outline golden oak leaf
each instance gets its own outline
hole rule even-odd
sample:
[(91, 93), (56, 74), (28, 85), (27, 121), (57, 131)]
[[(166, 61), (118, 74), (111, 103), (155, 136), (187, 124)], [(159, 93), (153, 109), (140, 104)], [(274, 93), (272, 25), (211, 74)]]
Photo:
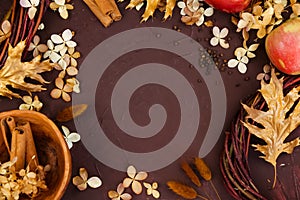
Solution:
[[(267, 111), (258, 110), (252, 107), (248, 107), (247, 105), (243, 104), (244, 109), (247, 111), (248, 115), (245, 119), (251, 119), (264, 127), (253, 124), (246, 120), (243, 124), (249, 131), (252, 134), (263, 140), (266, 144), (265, 145), (255, 144), (254, 147), (263, 154), (262, 158), (273, 165), (275, 174), (273, 187), (275, 186), (276, 178), (276, 161), (279, 155), (284, 152), (290, 154), (292, 153), (295, 147), (300, 145), (300, 139), (298, 138), (288, 142), (284, 142), (291, 132), (300, 125), (300, 103), (298, 103), (294, 106), (295, 101), (300, 97), (299, 93), (300, 87), (296, 87), (289, 91), (287, 95), (284, 96), (283, 89), (283, 79), (278, 79), (273, 68), (271, 74), (271, 79), (269, 84), (262, 80), (260, 92), (267, 104), (269, 110)], [(293, 110), (290, 109), (295, 106)], [(290, 115), (286, 114), (290, 112)]]
[[(54, 64), (48, 61), (44, 61), (40, 62), (41, 56), (39, 55), (29, 62), (22, 62), (21, 59), (23, 51), (26, 46), (25, 41), (22, 41), (13, 47), (9, 44), (8, 52), (8, 56), (4, 64), (4, 65), (0, 71), (0, 95), (5, 96), (9, 98), (15, 97), (20, 98), (19, 94), (11, 90), (6, 86), (9, 86), (15, 89), (26, 91), (29, 93), (34, 92), (39, 92), (46, 89), (41, 85), (47, 83), (40, 74), (41, 73), (53, 70)], [(42, 84), (37, 84), (25, 82), (24, 78), (29, 78), (33, 80), (37, 81)]]

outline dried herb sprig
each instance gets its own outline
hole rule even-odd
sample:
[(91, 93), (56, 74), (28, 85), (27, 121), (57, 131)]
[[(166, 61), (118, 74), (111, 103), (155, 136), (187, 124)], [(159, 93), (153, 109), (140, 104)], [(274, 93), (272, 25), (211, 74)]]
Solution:
[(175, 193), (180, 196), (186, 199), (196, 199), (198, 197), (204, 200), (209, 200), (203, 196), (198, 194), (196, 190), (189, 186), (176, 181), (168, 181), (167, 184), (170, 189)]
[(198, 187), (200, 187), (202, 185), (200, 181), (200, 180), (196, 174), (187, 162), (183, 161), (181, 164), (181, 167), (182, 169), (192, 182)]
[(202, 178), (206, 180), (207, 181), (209, 181), (211, 185), (219, 200), (221, 200), (221, 198), (215, 186), (212, 181), (212, 173), (210, 169), (203, 159), (198, 157), (196, 157), (194, 161), (196, 167)]

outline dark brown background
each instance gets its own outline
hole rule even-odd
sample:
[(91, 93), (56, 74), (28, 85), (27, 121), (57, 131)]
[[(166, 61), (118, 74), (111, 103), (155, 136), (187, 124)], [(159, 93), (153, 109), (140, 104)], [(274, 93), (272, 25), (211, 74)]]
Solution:
[[(220, 59), (220, 63), (233, 57), (233, 50), (242, 44), (241, 34), (235, 32), (235, 28), (230, 21), (230, 15), (216, 11), (215, 15), (211, 18), (216, 26), (230, 28), (229, 38), (230, 48), (226, 50), (216, 47), (211, 47), (209, 41), (212, 36), (212, 29), (207, 27), (185, 26), (180, 22), (179, 9), (175, 8), (173, 19), (162, 22), (163, 13), (156, 12), (155, 17), (142, 24), (139, 23), (142, 13), (135, 10), (125, 11), (126, 2), (120, 4), (120, 8), (123, 15), (122, 21), (113, 23), (111, 27), (104, 29), (82, 1), (74, 0), (75, 10), (71, 11), (69, 20), (64, 21), (55, 13), (49, 10), (43, 20), (46, 27), (44, 31), (38, 33), (44, 42), (52, 33), (59, 33), (68, 28), (76, 32), (74, 39), (78, 44), (77, 50), (81, 52), (82, 56), (79, 60), (79, 66), (90, 51), (97, 45), (114, 34), (137, 27), (154, 26), (172, 29), (176, 26), (185, 34), (195, 39), (204, 47), (213, 51), (218, 55), (223, 54)], [(77, 175), (80, 167), (85, 167), (88, 171), (90, 176), (99, 176), (104, 184), (98, 189), (89, 188), (81, 193), (71, 183), (63, 198), (64, 200), (99, 199), (109, 199), (106, 194), (110, 190), (115, 190), (117, 185), (125, 178), (126, 173), (117, 171), (105, 166), (92, 157), (81, 142), (75, 144), (71, 150), (73, 161), (73, 176)], [(224, 127), (224, 131), (229, 129), (231, 121), (240, 108), (240, 102), (255, 92), (260, 83), (256, 79), (256, 75), (262, 71), (262, 66), (268, 61), (262, 44), (257, 53), (257, 58), (251, 60), (246, 74), (242, 75), (235, 69), (230, 69), (226, 67), (220, 67), (221, 74), (224, 81), (227, 94), (228, 110)], [(134, 98), (132, 103), (136, 104), (144, 98), (151, 103), (156, 102), (169, 106), (168, 110), (172, 111), (175, 117), (172, 118), (173, 126), (166, 128), (165, 132), (170, 133), (156, 138), (157, 142), (141, 141), (129, 138), (125, 134), (118, 137), (127, 144), (126, 149), (138, 152), (161, 147), (173, 137), (170, 132), (178, 126), (178, 109), (177, 102), (172, 97), (172, 93), (162, 92), (163, 96), (159, 98), (151, 98), (159, 91), (166, 91), (158, 85), (150, 88), (144, 87)], [(181, 60), (171, 60), (169, 53), (150, 50), (138, 52), (138, 56), (131, 54), (120, 58), (112, 64), (115, 69), (122, 64), (126, 68), (126, 59), (135, 59), (136, 64), (156, 60), (180, 70), (185, 74), (200, 98), (200, 107), (206, 107), (208, 98), (206, 86), (202, 78), (198, 76), (193, 67)], [(203, 135), (198, 134), (191, 147), (184, 153), (182, 157), (169, 166), (149, 174), (148, 182), (158, 181), (162, 200), (180, 199), (165, 187), (166, 181), (173, 179), (191, 184), (180, 169), (179, 165), (181, 160), (191, 161), (192, 157), (197, 156)], [(297, 168), (299, 163), (295, 157), (300, 155), (297, 148), (292, 156), (281, 156), (278, 163), (286, 163), (286, 167), (278, 167), (278, 177), (285, 185), (287, 193), (290, 193), (289, 199), (297, 199), (299, 189), (296, 183), (299, 182), (297, 176), (292, 176), (291, 170)], [(272, 199), (276, 198), (268, 188), (272, 185), (266, 179), (273, 179), (273, 168), (257, 157), (259, 154), (251, 151), (250, 163), (254, 179), (264, 194)], [(205, 159), (213, 172), (213, 181), (223, 199), (232, 199), (227, 193), (219, 169), (219, 157), (223, 147), (223, 134), (213, 150)], [(44, 105), (42, 112), (53, 119), (58, 111), (69, 105), (61, 100), (52, 100), (49, 94), (54, 86), (52, 82), (48, 87), (48, 91), (42, 92), (39, 96)], [(0, 96), (0, 107), (1, 111), (17, 109), (22, 100), (10, 100)], [(99, 95), (97, 99), (96, 110), (110, 103)], [(216, 199), (210, 185), (206, 184), (198, 191), (202, 194), (205, 189), (215, 200)], [(134, 199), (154, 199), (145, 194), (145, 189), (142, 195), (132, 197)], [(57, 72), (47, 73), (45, 77), (53, 82)], [(73, 121), (63, 124), (68, 126), (72, 132), (76, 130)], [(141, 116), (139, 123), (147, 123), (147, 117)], [(115, 134), (108, 132), (111, 130), (109, 124), (105, 124), (107, 131), (106, 135)], [(139, 108), (133, 107), (133, 112), (139, 112)], [(211, 114), (203, 114), (205, 119)], [(98, 91), (108, 89), (99, 87)], [(132, 193), (129, 188), (128, 192)]]

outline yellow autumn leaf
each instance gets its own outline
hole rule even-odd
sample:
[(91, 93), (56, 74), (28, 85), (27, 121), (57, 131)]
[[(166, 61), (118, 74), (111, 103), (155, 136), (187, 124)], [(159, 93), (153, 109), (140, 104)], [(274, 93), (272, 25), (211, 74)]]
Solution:
[[(26, 91), (30, 94), (32, 92), (39, 92), (46, 89), (41, 85), (47, 83), (40, 74), (41, 73), (53, 70), (54, 64), (48, 61), (44, 61), (40, 62), (41, 56), (35, 57), (32, 61), (26, 62), (21, 62), (22, 54), (26, 46), (25, 41), (22, 41), (13, 48), (10, 44), (8, 50), (8, 56), (3, 66), (0, 70), (0, 95), (10, 98), (14, 97), (18, 98), (22, 98), (19, 94), (11, 90), (6, 86), (9, 86), (15, 89)], [(42, 84), (37, 84), (25, 82), (25, 78), (29, 78), (38, 82)]]
[[(295, 147), (300, 145), (300, 139), (298, 138), (291, 141), (285, 141), (292, 131), (300, 125), (300, 103), (294, 102), (300, 97), (299, 93), (300, 87), (294, 88), (284, 96), (283, 89), (283, 78), (279, 79), (276, 77), (274, 69), (272, 69), (270, 83), (266, 83), (262, 79), (260, 92), (267, 104), (269, 110), (266, 111), (258, 110), (252, 107), (248, 107), (247, 105), (243, 104), (244, 109), (247, 111), (248, 115), (245, 122), (242, 122), (244, 126), (248, 129), (250, 133), (261, 139), (266, 143), (265, 145), (255, 144), (251, 145), (263, 154), (261, 158), (273, 165), (275, 174), (273, 187), (275, 186), (276, 180), (276, 161), (279, 155), (284, 152), (290, 154), (292, 153)], [(253, 124), (247, 120), (250, 119), (261, 125)]]

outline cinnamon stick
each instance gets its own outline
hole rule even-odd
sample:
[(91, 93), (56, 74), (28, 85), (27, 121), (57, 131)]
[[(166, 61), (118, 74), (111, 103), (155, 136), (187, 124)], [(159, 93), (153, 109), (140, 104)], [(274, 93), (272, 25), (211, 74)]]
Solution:
[(111, 0), (94, 0), (96, 4), (99, 9), (104, 15), (108, 15), (112, 14), (112, 13), (114, 9), (114, 8), (111, 2), (109, 1)]
[(7, 137), (8, 133), (8, 129), (6, 123), (6, 119), (4, 118), (2, 118), (0, 122), (0, 128), (2, 139), (0, 145), (1, 147), (3, 144), (4, 143), (10, 155), (10, 149)]
[(25, 159), (27, 165), (29, 165), (30, 170), (34, 170), (39, 164), (38, 157), (34, 140), (30, 124), (27, 120), (26, 122), (19, 122), (17, 127), (22, 129), (24, 132), (26, 140), (26, 144)]
[(12, 117), (7, 117), (6, 120), (6, 122), (8, 126), (11, 133), (12, 133), (15, 127), (16, 127), (16, 123), (14, 118)]
[(99, 20), (103, 25), (104, 27), (108, 27), (113, 21), (113, 20), (109, 15), (105, 15), (105, 14), (101, 12), (94, 0), (83, 0), (89, 8)]
[(12, 134), (11, 149), (11, 155), (10, 160), (12, 161), (16, 156), (17, 158), (17, 160), (15, 164), (15, 167), (17, 171), (24, 169), (25, 165), (25, 159), (26, 141), (26, 137), (23, 129), (17, 127), (13, 130)]
[(109, 0), (113, 7), (113, 12), (112, 10), (111, 16), (114, 21), (120, 21), (122, 17), (122, 16), (118, 7), (115, 1), (116, 0)]

